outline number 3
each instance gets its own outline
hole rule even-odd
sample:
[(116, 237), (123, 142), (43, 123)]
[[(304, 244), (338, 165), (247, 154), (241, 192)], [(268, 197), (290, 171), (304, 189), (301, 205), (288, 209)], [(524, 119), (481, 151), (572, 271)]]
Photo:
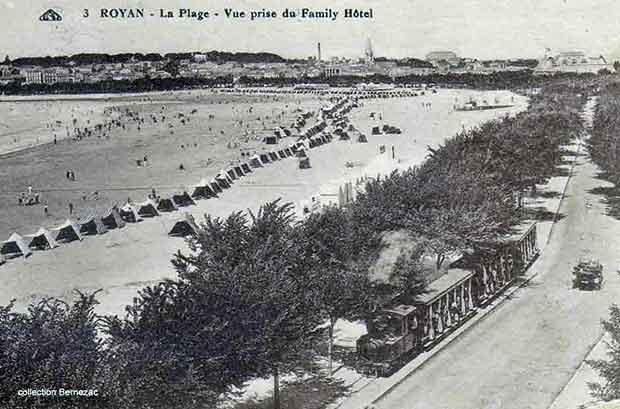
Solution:
[(89, 17), (89, 11), (88, 9), (84, 9), (83, 13), (83, 17), (85, 18)]

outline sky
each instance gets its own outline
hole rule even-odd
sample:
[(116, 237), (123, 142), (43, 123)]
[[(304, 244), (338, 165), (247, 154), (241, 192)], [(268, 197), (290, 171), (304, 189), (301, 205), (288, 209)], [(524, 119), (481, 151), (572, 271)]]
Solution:
[[(547, 47), (555, 51), (579, 49), (593, 56), (603, 55), (611, 60), (620, 59), (619, 0), (341, 0), (336, 1), (322, 0), (178, 0), (116, 0), (112, 1), (90, 0), (0, 0), (0, 56), (8, 55), (12, 57), (31, 56), (65, 55), (83, 52), (119, 53), (124, 52), (174, 52), (219, 50), (224, 51), (273, 52), (288, 58), (302, 58), (316, 54), (316, 43), (320, 41), (324, 59), (334, 56), (357, 57), (362, 55), (367, 38), (371, 39), (375, 55), (394, 58), (409, 57), (423, 58), (429, 51), (450, 50), (461, 56), (483, 59), (540, 58)], [(227, 19), (224, 15), (224, 7), (239, 10), (273, 10), (280, 14), (286, 8), (296, 10), (304, 7), (321, 12), (330, 7), (341, 14), (334, 22), (329, 19), (266, 19), (251, 21), (247, 19)], [(146, 19), (105, 19), (100, 17), (100, 8), (145, 8)], [(201, 21), (190, 19), (162, 19), (158, 17), (160, 8), (177, 12), (181, 8), (220, 14)], [(373, 9), (374, 18), (354, 20), (341, 18), (345, 8)], [(63, 14), (63, 22), (39, 22), (39, 16), (50, 7)], [(89, 18), (82, 17), (84, 8), (89, 8)]]

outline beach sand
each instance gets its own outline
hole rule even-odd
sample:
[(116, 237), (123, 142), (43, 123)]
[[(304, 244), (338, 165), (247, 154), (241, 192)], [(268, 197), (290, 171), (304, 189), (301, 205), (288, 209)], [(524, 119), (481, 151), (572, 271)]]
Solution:
[[(480, 96), (480, 92), (456, 90), (439, 90), (438, 94), (398, 99), (364, 100), (363, 105), (349, 114), (352, 123), (368, 137), (368, 143), (337, 140), (309, 151), (312, 169), (299, 169), (296, 159), (290, 158), (270, 164), (239, 180), (216, 199), (205, 200), (185, 209), (201, 222), (205, 213), (223, 217), (236, 210), (257, 209), (262, 203), (279, 198), (297, 204), (297, 210), (312, 197), (319, 197), (323, 203), (337, 199), (338, 188), (344, 181), (353, 181), (364, 175), (373, 177), (396, 168), (402, 169), (422, 161), (428, 153), (427, 146), (436, 146), (457, 132), (494, 118), (524, 110), (527, 103), (525, 98), (515, 96), (515, 106), (507, 109), (470, 112), (454, 112), (452, 108), (457, 97), (462, 101), (471, 95)], [(183, 239), (167, 237), (168, 230), (181, 215), (181, 211), (168, 214), (95, 237), (88, 237), (81, 242), (69, 243), (51, 251), (37, 252), (27, 259), (11, 260), (0, 268), (0, 306), (15, 297), (18, 309), (43, 296), (71, 298), (73, 289), (88, 290), (102, 289), (98, 298), (101, 302), (98, 311), (102, 313), (121, 314), (140, 288), (164, 278), (175, 278), (175, 273), (170, 263), (173, 254), (179, 249), (187, 249)], [(83, 142), (64, 145), (71, 160), (76, 160), (72, 149), (78, 146), (84, 158), (77, 177), (91, 188), (100, 188), (102, 179), (107, 186), (123, 186), (156, 184), (169, 191), (198, 182), (201, 178), (214, 176), (231, 158), (222, 159), (227, 151), (224, 140), (217, 141), (205, 152), (198, 152), (187, 160), (189, 171), (179, 176), (176, 149), (163, 143), (158, 155), (148, 157), (158, 169), (135, 168), (133, 172), (125, 172), (122, 163), (131, 163), (131, 158), (146, 149), (153, 149), (152, 141), (157, 135), (122, 136), (132, 143), (125, 143), (125, 150), (92, 143), (87, 154), (82, 151)], [(37, 170), (39, 176), (52, 171), (64, 172), (53, 161), (64, 154), (48, 146), (43, 151), (49, 154)], [(371, 135), (371, 126), (385, 124), (402, 128), (401, 135)], [(33, 216), (14, 214), (15, 221), (1, 220), (0, 230), (7, 232), (6, 223), (13, 228)], [(19, 160), (25, 163), (22, 169), (26, 169), (41, 158), (41, 152), (33, 151)], [(204, 129), (188, 127), (182, 134), (189, 142), (203, 133)], [(204, 154), (217, 159), (215, 165), (202, 168), (197, 165)], [(315, 99), (303, 101), (304, 107), (317, 108), (322, 102)], [(136, 201), (142, 200), (149, 191), (133, 190)], [(369, 112), (381, 112), (382, 121), (370, 119)], [(275, 108), (267, 103), (254, 105), (267, 112)], [(505, 99), (512, 95), (506, 92), (490, 92)], [(130, 147), (140, 138), (145, 147)], [(386, 154), (379, 154), (380, 145), (386, 145)], [(422, 102), (432, 102), (432, 108), (424, 108)], [(24, 185), (25, 180), (20, 180), (14, 186)], [(285, 101), (273, 103), (282, 108)], [(203, 104), (199, 109), (203, 113), (207, 111)], [(294, 142), (294, 138), (286, 138), (286, 143)], [(352, 163), (354, 167), (345, 167), (346, 162)], [(8, 180), (4, 172), (0, 180)], [(393, 145), (395, 157), (391, 158)], [(26, 208), (14, 206), (22, 211)]]
[[(138, 124), (130, 120), (124, 120), (123, 128), (113, 128), (109, 133), (109, 138), (92, 136), (78, 141), (71, 139), (60, 140), (57, 144), (49, 143), (2, 155), (0, 159), (0, 238), (8, 237), (14, 230), (22, 235), (33, 233), (40, 226), (50, 228), (64, 221), (69, 215), (68, 203), (74, 204), (73, 218), (84, 217), (94, 210), (103, 211), (115, 203), (122, 204), (130, 198), (135, 202), (142, 202), (154, 188), (162, 197), (189, 189), (205, 177), (211, 178), (233, 161), (241, 159), (240, 149), (250, 152), (265, 150), (268, 146), (262, 143), (262, 135), (270, 133), (280, 123), (289, 125), (298, 114), (297, 110), (316, 110), (322, 103), (314, 98), (279, 97), (265, 102), (265, 98), (212, 95), (197, 100), (184, 94), (178, 101), (170, 102), (170, 96), (163, 95), (164, 101), (154, 99), (148, 102), (116, 101), (119, 108), (131, 110), (145, 119), (145, 124)], [(36, 206), (18, 206), (18, 196), (29, 187), (40, 194), (41, 204)], [(85, 106), (95, 111), (110, 107), (99, 101), (87, 101)], [(39, 120), (56, 113), (57, 107), (40, 113)], [(69, 169), (76, 173), (76, 181), (67, 180), (66, 173)], [(137, 161), (147, 155), (148, 166), (137, 166)], [(44, 215), (43, 202), (48, 204), (49, 216)], [(240, 146), (232, 150), (227, 146), (230, 141)], [(22, 101), (20, 111), (28, 112)], [(156, 116), (158, 123), (151, 122), (151, 115)], [(184, 171), (178, 170), (183, 163)]]

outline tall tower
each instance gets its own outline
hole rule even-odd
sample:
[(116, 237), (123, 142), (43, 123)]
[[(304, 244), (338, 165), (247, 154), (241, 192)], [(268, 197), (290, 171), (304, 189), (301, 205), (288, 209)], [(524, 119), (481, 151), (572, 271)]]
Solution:
[(318, 41), (317, 45), (318, 61), (321, 61), (321, 43), (319, 42)]
[(365, 59), (367, 64), (374, 64), (374, 54), (370, 38), (367, 38), (365, 50)]

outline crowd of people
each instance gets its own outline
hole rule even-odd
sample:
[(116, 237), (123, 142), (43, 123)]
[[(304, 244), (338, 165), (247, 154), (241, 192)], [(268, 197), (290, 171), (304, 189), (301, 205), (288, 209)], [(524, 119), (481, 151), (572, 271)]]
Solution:
[[(219, 109), (209, 112), (193, 105), (175, 104), (158, 104), (152, 101), (105, 107), (102, 120), (93, 119), (94, 112), (92, 108), (87, 118), (82, 118), (78, 111), (72, 112), (72, 117), (55, 120), (48, 124), (48, 130), (53, 136), (53, 145), (101, 140), (105, 143), (116, 136), (137, 136), (139, 132), (147, 132), (159, 139), (169, 140), (168, 144), (176, 143), (182, 153), (176, 155), (181, 160), (176, 162), (178, 171), (184, 172), (192, 167), (199, 153), (215, 145), (225, 143), (227, 148), (240, 154), (236, 161), (244, 159), (243, 153), (252, 151), (255, 155), (264, 141), (265, 135), (273, 133), (276, 128), (294, 130), (295, 122), (303, 111), (301, 100), (293, 101), (288, 98), (286, 104), (260, 107), (259, 103), (280, 102), (284, 97), (263, 96), (218, 101)], [(39, 192), (26, 191), (18, 195), (18, 205), (41, 205), (45, 216), (68, 214), (69, 218), (78, 216), (78, 210), (85, 211), (94, 205), (85, 203), (107, 197), (99, 194), (100, 190), (90, 191), (86, 186), (92, 179), (88, 169), (84, 169), (82, 164), (74, 163), (79, 169), (65, 169), (64, 174), (66, 181), (77, 183), (71, 187), (60, 186), (58, 191), (72, 191), (59, 200), (51, 192), (44, 202)], [(135, 162), (138, 167), (151, 167), (154, 158), (158, 162), (160, 157), (156, 151), (143, 153)], [(219, 160), (208, 157), (199, 159), (198, 167), (208, 167)], [(168, 131), (174, 131), (192, 125), (192, 131), (166, 135)], [(160, 197), (154, 190), (148, 197), (156, 202)], [(201, 136), (193, 131), (197, 126), (206, 131)], [(66, 129), (67, 138), (60, 138), (62, 128)], [(106, 190), (103, 185), (97, 188)], [(78, 170), (81, 174), (78, 181)]]
[(28, 206), (37, 205), (41, 203), (41, 198), (39, 192), (34, 192), (32, 186), (29, 186), (26, 191), (20, 193), (18, 197), (18, 204), (21, 206)]

